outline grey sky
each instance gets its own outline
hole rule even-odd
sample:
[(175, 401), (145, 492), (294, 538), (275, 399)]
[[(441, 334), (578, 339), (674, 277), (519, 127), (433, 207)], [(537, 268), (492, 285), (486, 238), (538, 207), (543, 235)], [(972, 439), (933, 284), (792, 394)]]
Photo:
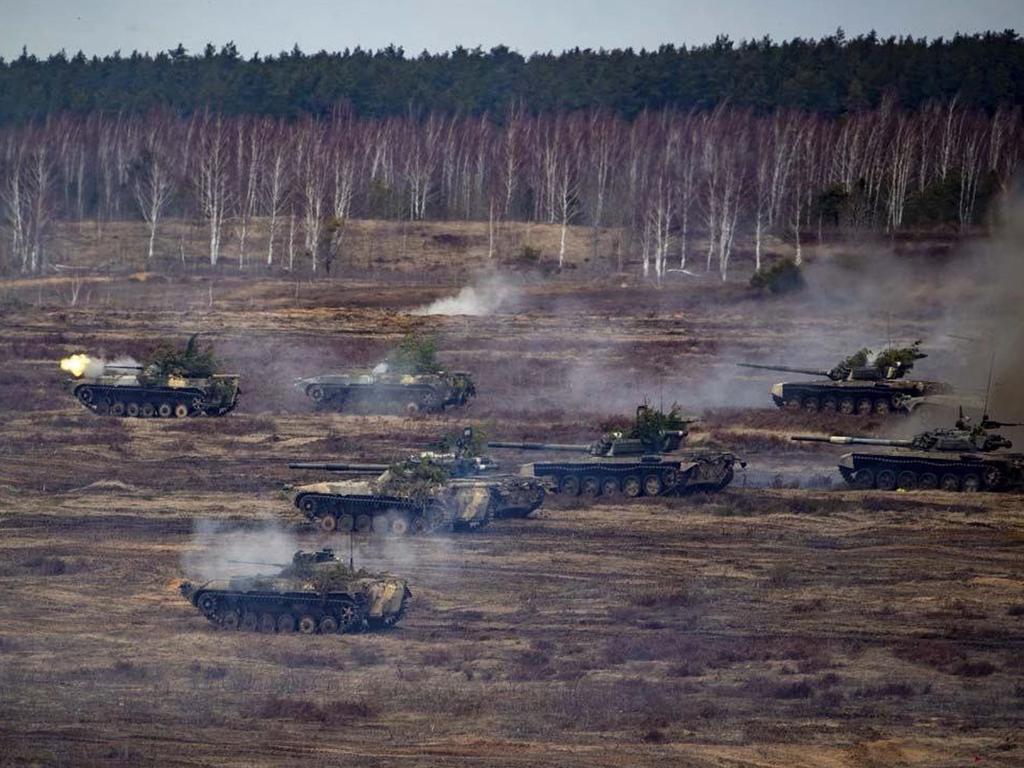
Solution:
[(849, 36), (875, 28), (881, 35), (949, 36), (956, 32), (1013, 29), (1024, 32), (1024, 0), (701, 0), (375, 0), (81, 0), (0, 0), (0, 55), (10, 60), (24, 46), (41, 57), (65, 48), (69, 55), (80, 49), (87, 54), (165, 50), (181, 42), (193, 53), (209, 41), (219, 45), (232, 39), (243, 54), (280, 52), (297, 44), (306, 52), (354, 47), (379, 48), (393, 42), (411, 52), (448, 50), (459, 44), (469, 47), (505, 44), (524, 53), (577, 47), (656, 47), (662, 43), (697, 44), (708, 42), (721, 32), (737, 39), (770, 35), (775, 39), (828, 35), (841, 25)]

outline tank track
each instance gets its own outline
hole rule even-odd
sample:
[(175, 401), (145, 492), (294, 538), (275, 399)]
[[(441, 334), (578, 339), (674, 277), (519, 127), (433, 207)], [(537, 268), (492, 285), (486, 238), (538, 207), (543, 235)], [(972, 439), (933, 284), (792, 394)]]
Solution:
[(79, 402), (94, 413), (119, 417), (140, 418), (181, 418), (200, 415), (221, 416), (236, 408), (237, 399), (226, 405), (210, 406), (206, 404), (203, 391), (195, 388), (173, 388), (133, 387), (89, 384), (83, 384), (75, 388), (74, 393)]
[(238, 630), (260, 632), (265, 634), (298, 632), (304, 634), (341, 634), (359, 632), (375, 627), (393, 626), (404, 612), (405, 604), (399, 613), (385, 620), (368, 618), (365, 601), (362, 597), (345, 594), (330, 594), (325, 597), (319, 595), (246, 592), (233, 592), (221, 590), (210, 590), (200, 594), (196, 600), (197, 607), (210, 622), (222, 629), (231, 631)]
[(443, 396), (433, 387), (425, 385), (379, 385), (345, 386), (311, 384), (306, 389), (306, 394), (313, 400), (317, 411), (343, 411), (347, 405), (357, 404), (362, 405), (399, 406), (408, 412), (442, 412), (446, 405)]
[(853, 454), (853, 467), (839, 466), (843, 479), (851, 486), (860, 489), (877, 489), (886, 491), (924, 489), (937, 489), (969, 492), (1006, 490), (1012, 469), (1003, 461), (975, 461), (932, 459), (908, 456), (882, 456)]
[(440, 509), (432, 505), (422, 505), (408, 499), (386, 497), (306, 493), (296, 499), (295, 506), (324, 531), (346, 533), (352, 530), (363, 533), (375, 532), (396, 535), (412, 535), (432, 532), (444, 525), (444, 517)]
[(704, 472), (697, 472), (698, 468), (716, 462), (714, 458), (705, 459), (697, 458), (698, 467), (688, 469), (681, 468), (682, 462), (616, 464), (596, 462), (534, 463), (534, 474), (539, 477), (553, 477), (556, 492), (571, 496), (582, 494), (592, 496), (602, 495), (611, 496), (621, 493), (627, 497), (658, 496), (699, 491), (714, 492), (722, 490), (731, 483), (734, 473), (731, 464), (719, 467), (706, 478), (694, 477)]
[(809, 412), (822, 412), (864, 416), (873, 415), (885, 417), (894, 414), (909, 413), (909, 403), (915, 398), (907, 393), (890, 391), (876, 387), (864, 387), (836, 389), (825, 385), (820, 386), (800, 385), (784, 385), (782, 398), (773, 394), (773, 400), (779, 408)]

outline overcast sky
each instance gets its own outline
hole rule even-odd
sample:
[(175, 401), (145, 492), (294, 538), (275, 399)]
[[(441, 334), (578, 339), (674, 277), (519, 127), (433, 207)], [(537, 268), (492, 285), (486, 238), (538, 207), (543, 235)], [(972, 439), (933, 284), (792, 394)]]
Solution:
[(86, 54), (166, 50), (181, 42), (193, 53), (212, 41), (216, 46), (233, 40), (243, 54), (280, 52), (298, 44), (303, 51), (340, 50), (348, 47), (379, 48), (394, 42), (410, 53), (448, 50), (458, 45), (491, 47), (503, 43), (523, 53), (579, 47), (654, 47), (666, 43), (700, 45), (723, 33), (736, 40), (769, 35), (776, 40), (827, 35), (842, 26), (849, 36), (874, 29), (883, 35), (949, 36), (953, 33), (1024, 28), (1024, 0), (372, 0), (0, 0), (0, 55), (8, 59), (18, 55), (23, 45), (40, 57), (64, 49), (70, 54), (82, 49)]

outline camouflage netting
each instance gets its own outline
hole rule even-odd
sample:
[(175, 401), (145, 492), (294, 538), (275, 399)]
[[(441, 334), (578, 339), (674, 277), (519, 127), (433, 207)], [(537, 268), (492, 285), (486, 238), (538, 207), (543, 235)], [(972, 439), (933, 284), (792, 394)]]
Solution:
[(281, 576), (309, 582), (317, 592), (325, 592), (344, 591), (348, 590), (352, 581), (360, 579), (375, 578), (380, 578), (382, 574), (378, 574), (362, 569), (350, 570), (347, 565), (341, 562), (317, 563), (297, 562), (282, 571)]
[(203, 378), (212, 376), (219, 367), (211, 346), (201, 347), (198, 342), (198, 334), (194, 334), (189, 340), (184, 350), (169, 344), (162, 344), (151, 354), (145, 368), (148, 373), (151, 369), (159, 377), (179, 376), (189, 378)]
[(441, 369), (437, 359), (437, 343), (435, 338), (431, 336), (420, 336), (416, 334), (410, 334), (404, 338), (398, 347), (391, 351), (386, 360), (389, 370), (394, 373), (417, 375), (435, 373)]

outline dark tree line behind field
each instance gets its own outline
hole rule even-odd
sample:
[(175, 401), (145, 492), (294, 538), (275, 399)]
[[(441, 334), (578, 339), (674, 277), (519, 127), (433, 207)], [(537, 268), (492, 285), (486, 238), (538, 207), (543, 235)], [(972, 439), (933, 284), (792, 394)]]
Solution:
[(915, 109), (929, 102), (959, 97), (964, 105), (991, 113), (1001, 105), (1024, 105), (1024, 41), (1013, 31), (958, 36), (948, 39), (880, 38), (874, 34), (848, 39), (840, 32), (820, 40), (730, 42), (727, 38), (694, 48), (665, 46), (653, 51), (576, 49), (525, 57), (503, 46), (407, 57), (401, 48), (305, 54), (298, 50), (271, 56), (242, 58), (232, 43), (191, 55), (182, 47), (155, 55), (118, 53), (100, 58), (60, 53), (42, 59), (26, 54), (0, 65), (0, 124), (17, 123), (59, 113), (143, 113), (158, 107), (186, 115), (209, 108), (227, 115), (254, 114), (280, 117), (325, 116), (341, 105), (363, 118), (428, 113), (502, 116), (514, 103), (530, 113), (602, 109), (631, 120), (647, 109), (708, 110), (724, 103), (762, 113), (785, 107), (832, 117), (879, 106), (888, 97), (903, 109)]
[(208, 235), (207, 257), (212, 266), (229, 257), (241, 268), (259, 265), (316, 271), (344, 261), (345, 224), (354, 217), (413, 221), (439, 219), (487, 222), (490, 255), (495, 256), (503, 221), (545, 222), (560, 227), (559, 266), (564, 260), (567, 227), (592, 226), (596, 248), (598, 227), (618, 226), (631, 233), (627, 258), (657, 280), (670, 268), (716, 270), (725, 280), (738, 237), (752, 243), (753, 269), (760, 270), (763, 238), (772, 234), (790, 241), (798, 264), (805, 237), (829, 231), (897, 231), (922, 225), (966, 229), (981, 222), (992, 201), (1004, 197), (1021, 165), (1024, 135), (1021, 107), (1000, 107), (989, 114), (956, 98), (902, 110), (893, 100), (837, 118), (802, 110), (780, 109), (765, 113), (731, 105), (708, 110), (647, 110), (630, 121), (606, 109), (535, 113), (511, 107), (499, 120), (440, 112), (369, 119), (341, 109), (327, 116), (292, 119), (202, 111), (183, 117), (174, 112), (63, 114), (38, 122), (0, 127), (0, 271), (36, 272), (48, 266), (56, 221), (142, 220), (150, 232), (147, 250), (132, 257), (152, 261), (169, 218), (186, 219)]

